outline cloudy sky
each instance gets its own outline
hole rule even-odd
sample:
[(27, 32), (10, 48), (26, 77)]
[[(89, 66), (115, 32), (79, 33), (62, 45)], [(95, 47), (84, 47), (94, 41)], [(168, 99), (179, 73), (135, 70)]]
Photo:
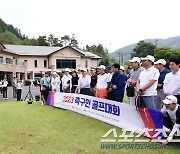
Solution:
[(150, 38), (166, 38), (180, 35), (180, 8), (180, 0), (0, 0), (0, 16), (6, 23), (11, 24), (15, 27), (21, 29), (22, 34), (26, 34), (30, 38), (34, 37), (36, 38), (41, 35), (45, 35), (54, 34), (55, 37), (60, 37), (67, 34), (71, 36), (74, 33), (81, 46), (83, 46), (101, 43), (103, 46), (108, 48), (110, 52), (129, 44), (138, 42), (140, 40)]

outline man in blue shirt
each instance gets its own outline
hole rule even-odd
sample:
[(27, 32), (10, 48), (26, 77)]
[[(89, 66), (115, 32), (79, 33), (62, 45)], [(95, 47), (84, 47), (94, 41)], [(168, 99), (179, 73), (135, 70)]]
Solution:
[(42, 84), (46, 86), (47, 91), (49, 91), (50, 87), (50, 82), (51, 78), (49, 76), (48, 72), (46, 72), (44, 77), (41, 78), (41, 80)]
[(166, 62), (164, 59), (159, 59), (159, 60), (155, 62), (155, 67), (159, 70), (160, 74), (159, 78), (158, 79), (157, 91), (157, 95), (155, 101), (155, 107), (158, 111), (159, 110), (162, 108), (162, 100), (164, 100), (165, 96), (165, 94), (163, 90), (163, 84), (166, 74), (170, 72), (170, 70), (165, 68)]
[(112, 70), (114, 73), (111, 80), (110, 87), (109, 91), (112, 91), (112, 96), (114, 101), (123, 102), (124, 93), (126, 81), (125, 80), (125, 76), (121, 73), (120, 73), (119, 69), (120, 71), (120, 65), (117, 63), (116, 63), (112, 65)]

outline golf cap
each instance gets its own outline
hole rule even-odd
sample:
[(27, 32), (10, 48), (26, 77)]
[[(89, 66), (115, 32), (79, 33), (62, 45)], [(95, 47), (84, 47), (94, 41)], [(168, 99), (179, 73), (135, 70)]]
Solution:
[(138, 57), (133, 57), (133, 59), (128, 61), (132, 62), (136, 62), (140, 63), (140, 58)]
[(86, 72), (88, 71), (86, 70), (88, 69), (84, 68), (82, 69), (81, 70), (81, 71)]
[(124, 72), (124, 66), (120, 66), (120, 70), (123, 70)]
[(68, 72), (69, 72), (71, 71), (67, 68), (63, 71)]
[(158, 60), (153, 64), (159, 64), (166, 65), (166, 61), (164, 59), (160, 59)]
[(57, 73), (55, 72), (53, 72), (53, 75), (57, 75)]
[(55, 69), (53, 69), (53, 72), (57, 72), (57, 70)]
[(103, 65), (101, 65), (97, 68), (105, 70), (107, 68)]
[(163, 103), (167, 105), (173, 103), (177, 103), (177, 98), (175, 96), (171, 95), (168, 96), (167, 95), (163, 101)]
[(149, 55), (145, 56), (147, 57), (141, 58), (141, 60), (150, 60), (152, 62), (156, 61), (155, 60), (155, 58), (153, 56)]

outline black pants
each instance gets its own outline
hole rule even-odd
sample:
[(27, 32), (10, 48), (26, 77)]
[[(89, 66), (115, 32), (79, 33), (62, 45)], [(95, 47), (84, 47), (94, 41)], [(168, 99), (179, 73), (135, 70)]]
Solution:
[(83, 88), (80, 90), (80, 94), (89, 95), (90, 95), (90, 88)]
[(7, 98), (7, 87), (3, 87), (3, 98)]
[(21, 101), (21, 97), (22, 89), (17, 89), (17, 101)]
[(2, 96), (3, 92), (3, 87), (0, 87), (0, 93)]
[(180, 95), (173, 95), (177, 98), (178, 102), (177, 102), (180, 106)]
[(121, 102), (122, 104), (123, 100), (124, 95), (118, 94), (113, 94), (112, 97), (113, 101)]
[(171, 120), (169, 116), (167, 117), (168, 116), (164, 116), (164, 121), (163, 125), (168, 128), (172, 130), (172, 127), (173, 129), (174, 124)]
[(71, 93), (75, 93), (76, 91), (77, 86), (72, 86), (71, 91)]

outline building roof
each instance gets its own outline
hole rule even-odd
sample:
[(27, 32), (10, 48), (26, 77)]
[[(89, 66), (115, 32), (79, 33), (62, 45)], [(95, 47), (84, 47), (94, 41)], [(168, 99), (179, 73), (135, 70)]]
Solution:
[(84, 52), (86, 58), (87, 57), (94, 58), (101, 59), (101, 57), (97, 55), (90, 52)]
[(41, 46), (34, 46), (18, 45), (5, 45), (3, 46), (7, 49), (4, 49), (4, 51), (15, 54), (23, 56), (47, 56), (63, 49), (67, 47), (69, 47), (77, 51), (83, 55), (85, 57), (87, 57), (97, 59), (101, 59), (101, 57), (89, 52), (84, 52), (78, 49), (74, 48), (70, 46), (60, 47)]

